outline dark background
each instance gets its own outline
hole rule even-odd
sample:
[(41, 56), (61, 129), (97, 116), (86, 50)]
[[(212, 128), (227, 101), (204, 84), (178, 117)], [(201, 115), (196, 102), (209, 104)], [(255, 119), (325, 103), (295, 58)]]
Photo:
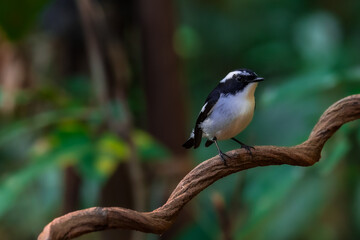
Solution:
[[(360, 92), (360, 1), (289, 0), (185, 0), (181, 1), (155, 0), (150, 1), (92, 0), (16, 0), (0, 2), (0, 239), (34, 239), (53, 218), (74, 210), (95, 206), (118, 206), (144, 211), (150, 211), (162, 205), (181, 178), (197, 164), (217, 154), (216, 147), (185, 150), (181, 146), (188, 136), (207, 95), (228, 72), (238, 68), (250, 68), (266, 79), (258, 87), (256, 94), (256, 110), (252, 124), (237, 137), (249, 145), (275, 145), (290, 146), (303, 142), (324, 110), (335, 101), (343, 97)], [(186, 206), (171, 229), (161, 236), (120, 230), (114, 230), (86, 235), (78, 239), (337, 239), (360, 239), (360, 176), (359, 153), (360, 133), (359, 122), (352, 122), (342, 127), (325, 146), (320, 163), (308, 168), (279, 166), (252, 169), (229, 176), (217, 182), (202, 192)], [(237, 143), (223, 141), (219, 143), (224, 152), (238, 147)]]

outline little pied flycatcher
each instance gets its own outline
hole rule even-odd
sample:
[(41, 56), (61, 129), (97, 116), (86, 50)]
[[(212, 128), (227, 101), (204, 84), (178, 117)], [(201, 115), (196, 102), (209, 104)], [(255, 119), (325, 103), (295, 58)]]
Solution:
[(192, 131), (190, 137), (182, 146), (188, 149), (192, 147), (196, 148), (200, 145), (202, 137), (208, 138), (204, 146), (207, 147), (214, 143), (215, 143), (219, 154), (225, 165), (226, 165), (226, 161), (225, 157), (230, 158), (230, 157), (221, 151), (216, 141), (221, 140), (231, 139), (237, 142), (251, 154), (251, 147), (234, 138), (238, 134), (245, 129), (252, 120), (255, 106), (255, 100), (254, 93), (259, 81), (264, 81), (264, 78), (258, 77), (256, 73), (247, 69), (238, 69), (227, 74), (213, 90), (208, 96), (201, 110), (196, 122), (195, 127)]

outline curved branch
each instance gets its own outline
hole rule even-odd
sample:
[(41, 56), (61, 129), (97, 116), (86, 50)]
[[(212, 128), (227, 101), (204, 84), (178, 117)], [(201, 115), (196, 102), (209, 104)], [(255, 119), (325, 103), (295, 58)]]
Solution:
[(356, 94), (342, 99), (330, 106), (323, 114), (313, 129), (308, 139), (301, 144), (291, 147), (263, 146), (257, 146), (251, 156), (243, 149), (234, 150), (227, 153), (232, 158), (227, 161), (228, 166), (224, 166), (222, 160), (217, 156), (205, 161), (199, 165), (184, 177), (172, 193), (167, 202), (159, 208), (151, 212), (138, 212), (133, 210), (115, 207), (103, 208), (97, 207), (76, 211), (57, 218), (48, 224), (38, 238), (38, 240), (46, 240), (69, 239), (91, 232), (114, 228), (128, 229), (160, 234), (166, 231), (172, 224), (184, 205), (197, 195), (197, 194), (216, 181), (230, 174), (254, 167), (285, 164), (297, 166), (310, 166), (316, 163), (321, 157), (321, 151), (325, 143), (343, 124), (360, 118), (360, 94)]

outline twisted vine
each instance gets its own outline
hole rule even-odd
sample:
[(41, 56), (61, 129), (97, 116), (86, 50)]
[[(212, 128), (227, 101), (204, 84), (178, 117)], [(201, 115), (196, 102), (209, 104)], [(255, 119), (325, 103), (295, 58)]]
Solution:
[(117, 207), (94, 207), (69, 213), (55, 219), (47, 225), (39, 236), (37, 240), (51, 240), (70, 239), (91, 232), (117, 228), (135, 230), (144, 232), (160, 234), (166, 231), (172, 224), (183, 207), (200, 192), (217, 180), (233, 173), (260, 166), (277, 165), (285, 164), (297, 166), (311, 166), (317, 162), (321, 156), (321, 150), (326, 142), (343, 124), (360, 118), (360, 93), (341, 99), (328, 108), (322, 115), (306, 141), (298, 145), (290, 147), (266, 146), (257, 146), (253, 152), (252, 157), (243, 149), (238, 149), (226, 153), (232, 158), (227, 161), (228, 166), (224, 166), (222, 160), (217, 156), (201, 163), (184, 177), (180, 182), (164, 205), (151, 212), (138, 212), (133, 210)]

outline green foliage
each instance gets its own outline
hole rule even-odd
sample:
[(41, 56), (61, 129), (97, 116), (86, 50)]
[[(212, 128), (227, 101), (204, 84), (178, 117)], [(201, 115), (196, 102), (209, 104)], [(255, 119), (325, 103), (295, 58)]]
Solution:
[[(256, 93), (257, 103), (254, 119), (251, 124), (238, 138), (251, 145), (261, 145), (265, 144), (290, 146), (304, 141), (323, 111), (335, 101), (348, 95), (360, 93), (360, 56), (359, 19), (360, 2), (352, 0), (339, 4), (324, 1), (278, 0), (239, 1), (235, 0), (217, 1), (182, 1), (175, 1), (176, 28), (173, 39), (174, 50), (182, 61), (183, 73), (188, 85), (189, 126), (190, 130), (208, 93), (228, 71), (241, 67), (253, 69), (266, 80), (260, 84)], [(55, 71), (54, 65), (67, 65), (63, 62), (45, 62), (44, 72), (34, 70), (36, 87), (19, 91), (16, 98), (16, 108), (12, 116), (0, 116), (0, 239), (33, 239), (45, 224), (60, 213), (63, 187), (62, 169), (71, 166), (80, 174), (83, 184), (81, 190), (83, 208), (98, 205), (101, 189), (120, 164), (126, 163), (134, 150), (123, 136), (107, 130), (108, 119), (104, 111), (108, 111), (117, 123), (123, 123), (127, 117), (124, 110), (124, 103), (115, 101), (106, 106), (98, 107), (90, 78), (76, 71), (65, 77)], [(222, 234), (218, 216), (211, 200), (214, 193), (220, 194), (225, 200), (225, 207), (230, 218), (232, 238), (237, 239), (328, 239), (360, 238), (360, 179), (358, 162), (360, 138), (359, 122), (344, 125), (323, 148), (321, 162), (310, 168), (279, 166), (253, 169), (230, 176), (217, 182), (201, 193), (193, 202), (194, 212), (192, 221), (179, 231), (175, 239), (220, 239)], [(153, 167), (171, 157), (171, 153), (148, 133), (143, 130), (145, 110), (142, 81), (139, 76), (140, 60), (135, 58), (141, 55), (138, 36), (127, 29), (123, 37), (126, 44), (132, 43), (131, 48), (123, 50), (129, 55), (133, 76), (128, 102), (134, 117), (135, 129), (129, 134), (138, 158), (143, 165)], [(43, 37), (31, 34), (35, 40), (27, 42), (28, 33), (32, 32), (48, 1), (44, 0), (17, 1), (0, 1), (0, 35), (12, 41), (24, 40), (30, 62), (51, 53), (40, 44), (39, 51), (31, 45)], [(152, 208), (162, 204), (165, 190), (162, 180), (148, 183)], [(191, 152), (197, 164), (217, 154), (215, 147), (205, 148), (201, 147)], [(224, 151), (238, 148), (238, 144), (223, 140), (220, 144)], [(0, 89), (0, 106), (2, 98), (5, 89)], [(75, 48), (80, 47), (74, 43), (68, 44)]]
[(170, 153), (164, 146), (160, 144), (146, 132), (139, 130), (135, 130), (132, 137), (136, 146), (137, 147), (139, 156), (145, 161), (156, 161), (161, 160), (167, 157), (170, 157)]
[[(257, 103), (254, 119), (251, 124), (239, 137), (245, 143), (259, 145), (265, 144), (289, 146), (300, 143), (306, 139), (320, 115), (330, 104), (347, 95), (360, 93), (359, 57), (350, 52), (359, 51), (358, 34), (354, 30), (354, 26), (360, 27), (360, 22), (350, 5), (359, 10), (359, 5), (352, 1), (336, 10), (325, 4), (296, 1), (229, 1), (221, 2), (179, 1), (181, 21), (180, 34), (184, 25), (191, 32), (190, 43), (184, 42), (181, 49), (185, 52), (192, 47), (192, 36), (196, 36), (196, 44), (201, 46), (196, 49), (196, 54), (190, 58), (185, 54), (178, 54), (186, 60), (190, 87), (193, 119), (188, 122), (193, 123), (206, 95), (229, 70), (245, 67), (255, 70), (259, 75), (265, 77), (265, 81), (260, 84), (256, 93)], [(354, 219), (343, 212), (334, 210), (338, 204), (332, 201), (335, 197), (343, 194), (344, 180), (350, 174), (351, 162), (359, 169), (357, 161), (359, 138), (358, 122), (344, 126), (324, 148), (321, 161), (312, 168), (304, 169), (297, 167), (270, 167), (254, 169), (239, 173), (246, 176), (237, 203), (242, 209), (231, 219), (233, 239), (340, 239), (348, 233), (336, 226), (336, 218), (324, 221), (327, 215), (341, 216), (347, 219), (347, 225)], [(179, 239), (198, 239), (202, 232), (201, 239), (218, 239), (221, 234), (218, 218), (210, 201), (212, 188), (218, 189), (226, 200), (227, 210), (230, 215), (234, 212), (233, 194), (237, 193), (239, 186), (237, 178), (227, 177), (200, 194), (200, 202), (196, 218), (193, 224), (189, 225)], [(194, 154), (199, 162), (216, 154), (216, 149), (198, 148)], [(225, 151), (239, 147), (235, 143), (223, 141), (220, 144)], [(359, 175), (354, 173), (348, 184), (358, 183)], [(343, 204), (356, 201), (353, 196), (349, 196), (349, 202), (343, 199)], [(352, 27), (346, 27), (350, 20)]]
[[(32, 116), (20, 117), (11, 123), (5, 121), (0, 129), (0, 151), (1, 161), (0, 196), (2, 200), (0, 204), (0, 221), (7, 219), (10, 212), (15, 212), (17, 206), (24, 206), (23, 195), (27, 194), (29, 199), (35, 199), (41, 190), (27, 192), (29, 187), (41, 179), (49, 179), (47, 172), (62, 169), (71, 166), (75, 167), (83, 179), (84, 189), (87, 193), (83, 201), (84, 206), (92, 206), (97, 204), (99, 191), (108, 178), (112, 175), (119, 164), (128, 161), (132, 150), (127, 142), (119, 136), (107, 131), (99, 132), (105, 120), (100, 109), (94, 107), (90, 108), (84, 107), (89, 96), (81, 79), (74, 84), (70, 84), (66, 91), (51, 86), (47, 86), (41, 89), (37, 89), (36, 93), (22, 93), (18, 104), (24, 107), (46, 101), (48, 108), (53, 108), (57, 110), (43, 111)], [(135, 151), (141, 161), (151, 162), (163, 159), (169, 156), (169, 152), (146, 132), (137, 129), (132, 132), (131, 138), (135, 145)], [(123, 115), (122, 108), (118, 108), (114, 103), (110, 108), (118, 115), (120, 120)], [(58, 199), (47, 196), (44, 198), (49, 200), (53, 209), (55, 203)], [(46, 221), (36, 221), (37, 227), (43, 227)], [(25, 229), (28, 222), (24, 221), (19, 227)], [(45, 218), (46, 214), (38, 217)], [(89, 191), (94, 194), (89, 196)], [(9, 223), (13, 220), (8, 219)]]
[(39, 15), (48, 1), (49, 0), (19, 0), (7, 1), (3, 0), (5, 1), (0, 1), (0, 29), (6, 34), (9, 39), (14, 40), (19, 40), (28, 34), (35, 23), (38, 19)]
[[(41, 151), (41, 155), (40, 153), (35, 154), (30, 164), (17, 172), (2, 180), (0, 186), (0, 196), (2, 200), (0, 206), (0, 218), (9, 210), (15, 205), (21, 192), (24, 191), (29, 184), (40, 176), (49, 168), (54, 167), (54, 165), (64, 164), (68, 164), (76, 160), (89, 146), (81, 142), (82, 141), (76, 142), (75, 141), (71, 144), (65, 145), (67, 146), (57, 147), (52, 150), (45, 153), (40, 150), (34, 151)], [(42, 148), (38, 145), (47, 143), (38, 143), (37, 149)]]

